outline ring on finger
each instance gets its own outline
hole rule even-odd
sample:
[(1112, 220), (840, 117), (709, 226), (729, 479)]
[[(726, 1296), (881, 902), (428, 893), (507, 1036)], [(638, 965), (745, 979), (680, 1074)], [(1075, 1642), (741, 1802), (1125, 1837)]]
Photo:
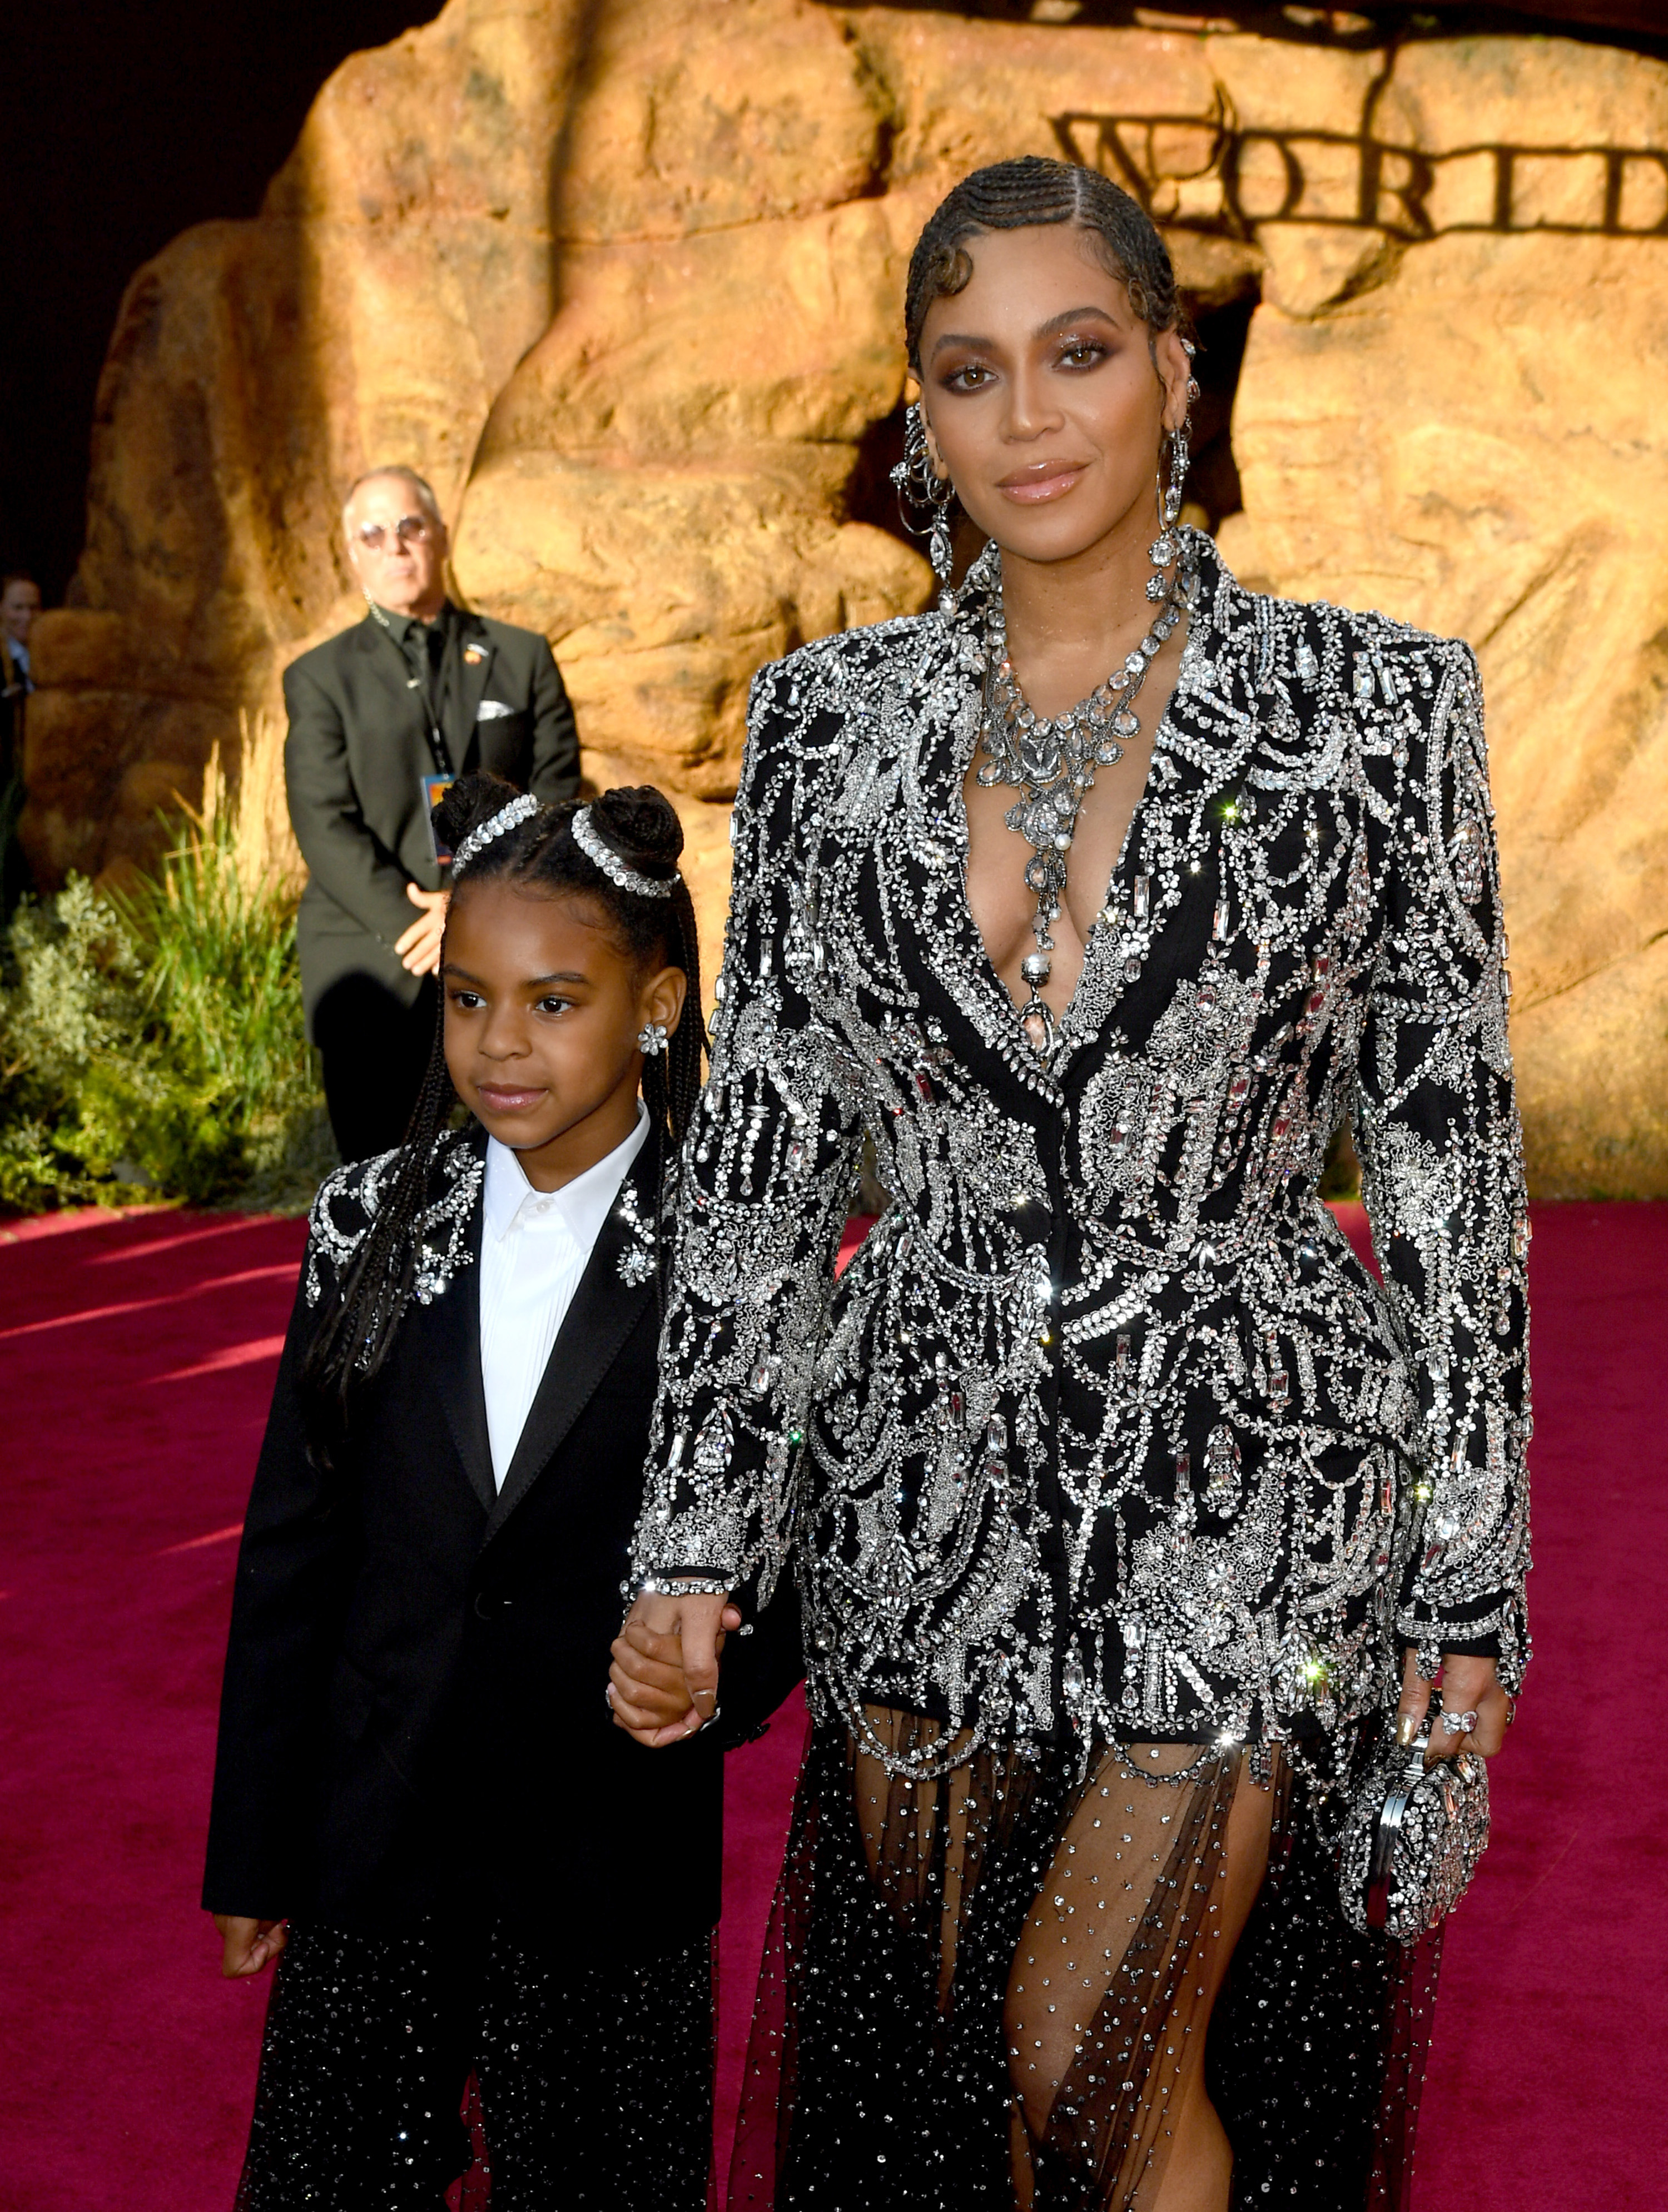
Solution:
[(1478, 1713), (1475, 1709), (1458, 1714), (1444, 1708), (1440, 1716), (1443, 1731), (1447, 1736), (1468, 1735), (1474, 1732), (1478, 1723)]

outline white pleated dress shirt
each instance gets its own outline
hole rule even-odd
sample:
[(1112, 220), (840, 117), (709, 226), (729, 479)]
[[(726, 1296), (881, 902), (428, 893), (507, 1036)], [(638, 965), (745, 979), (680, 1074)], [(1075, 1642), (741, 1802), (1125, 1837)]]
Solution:
[(600, 1230), (648, 1134), (648, 1116), (642, 1110), (630, 1137), (602, 1159), (556, 1193), (542, 1194), (529, 1183), (515, 1152), (490, 1138), (486, 1151), (480, 1281), (480, 1358), (492, 1464), (496, 1486), (502, 1488), (551, 1352)]

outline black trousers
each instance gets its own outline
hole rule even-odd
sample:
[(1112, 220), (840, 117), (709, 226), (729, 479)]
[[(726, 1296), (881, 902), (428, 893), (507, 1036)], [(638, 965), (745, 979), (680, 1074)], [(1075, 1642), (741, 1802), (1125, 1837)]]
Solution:
[[(472, 2074), (478, 2090), (491, 2212), (707, 2212), (712, 2136), (713, 1994), (709, 1936), (650, 1959), (562, 1965), (520, 1949), (500, 1929), (423, 1922), (406, 1936), (378, 1937), (309, 1922), (294, 1923), (276, 1972), (237, 2212), (441, 2212), (447, 2189), (471, 2167), (471, 2142), (459, 2112)], [(464, 2204), (483, 2203), (485, 2176), (477, 2166), (465, 2183)]]
[(410, 1008), (370, 975), (347, 975), (329, 988), (315, 1009), (313, 1029), (321, 1054), (325, 1092), (333, 1134), (344, 1163), (372, 1158), (403, 1142), (429, 1061), (435, 1030), (436, 987), (433, 977), (425, 978), (417, 1000)]

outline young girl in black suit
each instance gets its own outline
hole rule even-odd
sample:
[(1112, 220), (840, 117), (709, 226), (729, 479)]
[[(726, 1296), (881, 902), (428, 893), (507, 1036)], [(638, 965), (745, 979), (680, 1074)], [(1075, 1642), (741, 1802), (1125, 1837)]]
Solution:
[[(718, 1915), (723, 1747), (763, 1716), (797, 1672), (797, 1626), (769, 1620), (727, 1671), (722, 1721), (702, 1728), (670, 1639), (647, 1655), (650, 1680), (622, 1717), (685, 1741), (654, 1758), (616, 1727), (596, 1656), (619, 1626), (655, 1386), (663, 1204), (700, 1079), (699, 963), (676, 812), (649, 788), (551, 806), (483, 776), (456, 784), (436, 811), (436, 832), (456, 854), (443, 962), (441, 1030), (405, 1145), (332, 1176), (320, 1194), (239, 1556), (203, 1902), (221, 1928), (228, 1975), (277, 1966), (240, 2208), (438, 2207), (470, 2155), (459, 2107), (471, 2075), (478, 2082), (495, 2212), (692, 2212), (706, 2204), (711, 2138), (712, 1930)], [(678, 1838), (679, 1879), (661, 1879), (669, 1838)], [(473, 1118), (453, 1129), (454, 1096)]]

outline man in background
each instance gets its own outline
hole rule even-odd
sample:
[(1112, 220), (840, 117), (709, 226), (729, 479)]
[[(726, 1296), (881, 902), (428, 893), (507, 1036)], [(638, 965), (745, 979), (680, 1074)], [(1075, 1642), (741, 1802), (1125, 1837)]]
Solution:
[(41, 595), (36, 581), (19, 572), (0, 575), (0, 912), (9, 915), (30, 881), (15, 832), (24, 799), (26, 700), (34, 689), (29, 647), (33, 623), (41, 608)]
[(299, 657), (283, 676), (289, 726), (284, 762), (290, 818), (310, 875), (296, 923), (308, 1032), (320, 1048), (332, 1128), (344, 1162), (372, 1156), (401, 1142), (429, 1058), (435, 1023), (436, 972), (447, 896), (428, 810), (452, 777), (490, 770), (551, 802), (575, 796), (580, 781), (574, 714), (547, 641), (540, 635), (460, 610), (447, 596), (444, 571), (450, 543), (432, 490), (414, 471), (393, 465), (372, 471), (352, 486), (343, 514), (349, 561), (368, 602), (365, 620)]

